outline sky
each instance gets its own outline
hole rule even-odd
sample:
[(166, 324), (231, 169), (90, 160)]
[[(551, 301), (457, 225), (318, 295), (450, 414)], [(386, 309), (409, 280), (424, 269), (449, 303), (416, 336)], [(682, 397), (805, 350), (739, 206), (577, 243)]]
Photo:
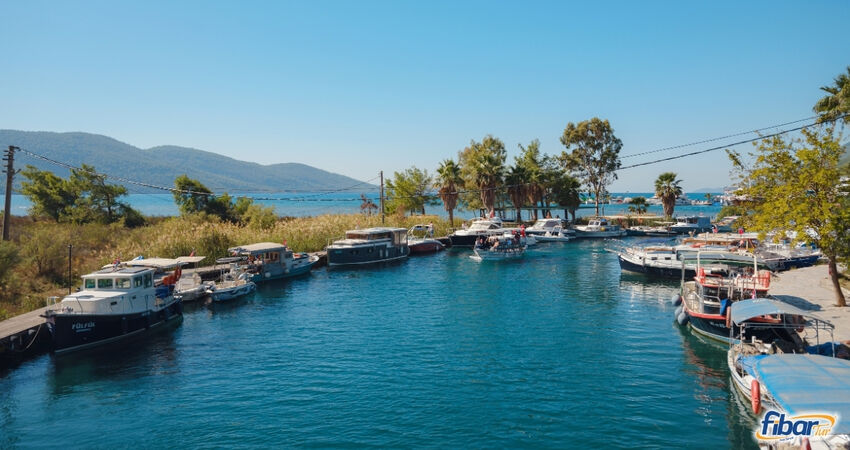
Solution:
[[(230, 1), (58, 2), (0, 0), (3, 29), (0, 41), (0, 128), (34, 131), (79, 131), (106, 135), (141, 148), (170, 144), (191, 147), (263, 164), (298, 162), (364, 180), (416, 166), (433, 173), (441, 160), (452, 158), (470, 142), (491, 134), (505, 142), (511, 163), (522, 145), (539, 138), (542, 152), (559, 155), (565, 148), (558, 142), (566, 124), (596, 117), (609, 120), (623, 146), (621, 156), (733, 134), (810, 117), (823, 87), (850, 65), (850, 1), (573, 2), (429, 1)], [(698, 156), (621, 171), (610, 192), (648, 192), (661, 172), (676, 171), (686, 191), (730, 185), (730, 163), (722, 150)], [(714, 143), (623, 159), (625, 165), (712, 147)]]

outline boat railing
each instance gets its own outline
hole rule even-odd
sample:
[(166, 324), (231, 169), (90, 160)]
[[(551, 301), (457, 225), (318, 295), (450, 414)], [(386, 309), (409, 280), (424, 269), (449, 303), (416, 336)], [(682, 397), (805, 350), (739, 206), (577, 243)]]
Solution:
[(57, 304), (59, 301), (60, 297), (56, 296), (50, 296), (46, 298), (45, 302), (45, 306), (49, 306)]

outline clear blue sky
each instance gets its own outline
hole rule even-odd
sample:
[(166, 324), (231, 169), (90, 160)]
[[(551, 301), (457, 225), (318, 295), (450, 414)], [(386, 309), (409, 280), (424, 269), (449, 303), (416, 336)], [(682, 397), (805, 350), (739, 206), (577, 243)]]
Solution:
[[(850, 1), (580, 2), (432, 2), (398, 1), (213, 2), (209, 1), (79, 2), (1, 1), (0, 128), (53, 131), (83, 131), (107, 135), (141, 148), (169, 144), (193, 147), (259, 163), (301, 162), (364, 180), (414, 165), (432, 172), (443, 158), (453, 157), (470, 141), (491, 133), (506, 142), (512, 160), (518, 145), (539, 137), (544, 152), (561, 153), (559, 138), (565, 125), (596, 116), (609, 119), (624, 144), (623, 155), (729, 134), (807, 117), (823, 86), (850, 65)], [(722, 152), (623, 171), (611, 191), (648, 191), (659, 172), (678, 171), (686, 190), (728, 185), (730, 165)], [(649, 159), (629, 158), (624, 164)]]

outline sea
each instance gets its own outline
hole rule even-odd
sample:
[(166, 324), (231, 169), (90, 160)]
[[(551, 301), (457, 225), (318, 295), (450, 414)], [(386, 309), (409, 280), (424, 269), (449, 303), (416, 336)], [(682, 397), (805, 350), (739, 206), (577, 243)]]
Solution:
[[(301, 217), (325, 214), (355, 214), (361, 212), (361, 193), (320, 192), (312, 193), (256, 193), (238, 194), (252, 199), (259, 204), (273, 207), (276, 213), (281, 216)], [(147, 216), (175, 216), (180, 214), (172, 194), (144, 194), (134, 193), (121, 199)], [(720, 210), (718, 205), (712, 206), (676, 206), (675, 215), (714, 215)], [(11, 210), (13, 215), (27, 215), (31, 204), (27, 198), (21, 195), (12, 195)], [(629, 204), (607, 204), (601, 205), (600, 214), (610, 215), (627, 214)], [(447, 218), (448, 214), (440, 202), (425, 207), (426, 214), (436, 215)], [(595, 206), (591, 203), (585, 204), (576, 212), (578, 217), (595, 215)], [(477, 217), (480, 213), (476, 211), (461, 211), (455, 211), (455, 217), (459, 219), (469, 219)], [(625, 198), (641, 196), (647, 198), (652, 197), (653, 193), (617, 193), (612, 196)], [(369, 192), (363, 195), (379, 205), (379, 193)], [(663, 210), (659, 204), (648, 208), (649, 213), (663, 215)], [(694, 200), (705, 200), (704, 194), (688, 194), (688, 198)], [(529, 211), (523, 211), (523, 218), (528, 221)], [(563, 214), (563, 210), (553, 210), (553, 214)], [(509, 209), (508, 214), (513, 217), (513, 211)]]
[(672, 301), (679, 284), (621, 272), (609, 240), (584, 240), (536, 245), (517, 261), (475, 262), (465, 248), (357, 269), (318, 269), (299, 279), (262, 283), (255, 294), (226, 305), (187, 304), (182, 322), (125, 346), (63, 356), (43, 355), (0, 373), (0, 448), (251, 448), (258, 447), (409, 448), (754, 448), (755, 419), (730, 385), (724, 346), (703, 340), (675, 323)]

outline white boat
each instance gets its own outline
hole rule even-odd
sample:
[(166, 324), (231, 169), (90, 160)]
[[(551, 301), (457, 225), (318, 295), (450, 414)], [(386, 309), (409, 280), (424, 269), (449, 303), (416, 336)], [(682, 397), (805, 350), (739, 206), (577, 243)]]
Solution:
[(594, 218), (589, 220), (588, 225), (575, 227), (576, 238), (617, 238), (625, 235), (626, 231), (618, 225), (610, 224), (606, 218)]
[(452, 247), (473, 247), (480, 237), (487, 237), (504, 233), (501, 219), (497, 217), (487, 219), (484, 218), (473, 220), (469, 227), (457, 230), (453, 233), (449, 235)]
[[(256, 284), (252, 281), (250, 281), (251, 275), (243, 270), (237, 263), (230, 263), (230, 270), (222, 273), (221, 280), (213, 283), (208, 287), (207, 292), (213, 302), (223, 302), (232, 300), (253, 293), (256, 289)], [(233, 258), (226, 258), (223, 260), (228, 260)], [(221, 262), (222, 258), (216, 261)]]
[[(203, 281), (200, 275), (196, 272), (192, 272), (191, 275), (183, 273), (177, 281), (174, 295), (180, 297), (184, 303), (196, 301), (206, 296), (207, 291), (211, 284), (209, 281)], [(197, 264), (205, 258), (204, 256), (185, 256), (176, 258), (178, 262), (181, 263), (181, 267), (190, 264), (194, 264), (197, 268)]]
[(573, 237), (574, 233), (570, 233), (559, 226), (555, 226), (552, 230), (548, 231), (543, 234), (539, 234), (535, 235), (536, 241), (545, 242), (567, 242), (574, 238)]
[(676, 218), (676, 223), (669, 227), (670, 231), (680, 234), (696, 234), (708, 231), (712, 229), (712, 226), (710, 218), (706, 216), (681, 216)]
[(515, 236), (503, 235), (489, 237), (485, 240), (481, 237), (481, 242), (477, 243), (473, 250), (474, 254), (470, 257), (477, 261), (502, 260), (519, 258), (523, 256), (526, 249), (528, 246)]
[(410, 228), (407, 235), (408, 246), (411, 254), (420, 254), (435, 253), (445, 249), (445, 245), (440, 241), (433, 237), (434, 231), (433, 225), (418, 224)]

